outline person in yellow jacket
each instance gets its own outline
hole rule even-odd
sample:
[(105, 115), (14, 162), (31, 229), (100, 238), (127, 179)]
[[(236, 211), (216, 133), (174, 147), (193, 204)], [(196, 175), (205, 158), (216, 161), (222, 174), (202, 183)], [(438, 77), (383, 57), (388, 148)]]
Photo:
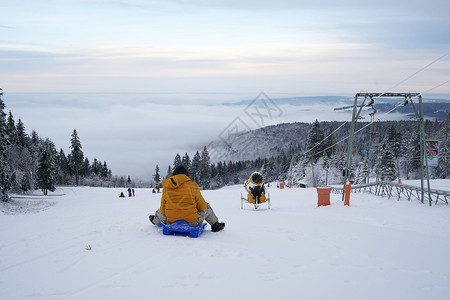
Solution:
[(188, 176), (188, 172), (184, 166), (180, 165), (173, 171), (173, 175), (162, 182), (164, 188), (162, 194), (160, 207), (154, 215), (149, 216), (150, 222), (157, 226), (161, 222), (171, 224), (178, 220), (185, 220), (191, 227), (196, 227), (202, 224), (206, 220), (211, 226), (211, 231), (216, 232), (221, 230), (225, 227), (225, 223), (220, 222), (209, 204), (204, 199), (197, 184), (192, 181)]

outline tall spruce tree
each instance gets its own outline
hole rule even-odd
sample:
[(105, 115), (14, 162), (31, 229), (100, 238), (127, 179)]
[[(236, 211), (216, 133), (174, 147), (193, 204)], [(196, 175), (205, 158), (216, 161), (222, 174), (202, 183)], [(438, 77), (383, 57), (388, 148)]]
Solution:
[(102, 166), (101, 177), (104, 178), (110, 178), (112, 173), (110, 169), (108, 167), (106, 161), (104, 161)]
[(6, 124), (6, 115), (4, 111), (5, 106), (3, 101), (1, 98), (2, 92), (0, 88), (0, 200), (6, 202), (8, 201), (8, 192), (11, 187), (11, 172), (8, 161), (7, 150), (8, 139), (7, 135)]
[(189, 156), (187, 152), (186, 152), (182, 159), (182, 163), (183, 165), (188, 171), (189, 173), (191, 170), (191, 161)]
[(169, 164), (168, 168), (165, 178), (170, 178), (168, 177), (172, 176), (173, 171), (171, 166)]
[(411, 127), (408, 133), (408, 136), (404, 139), (405, 149), (403, 156), (403, 160), (406, 173), (406, 178), (409, 179), (411, 173), (415, 172), (419, 173), (420, 163), (420, 135), (417, 126), (411, 126)]
[(315, 163), (316, 163), (319, 157), (323, 156), (324, 144), (323, 145), (324, 134), (322, 130), (320, 128), (320, 124), (318, 120), (316, 118), (316, 120), (313, 124), (309, 134), (306, 148), (308, 149), (307, 157), (311, 160), (311, 157)]
[(37, 185), (43, 192), (47, 196), (48, 190), (55, 191), (55, 185), (57, 181), (57, 166), (56, 151), (54, 145), (52, 141), (47, 138), (44, 142), (42, 152), (39, 161), (37, 172)]
[(16, 128), (17, 136), (17, 142), (19, 146), (20, 147), (24, 147), (28, 145), (28, 142), (29, 138), (26, 133), (24, 124), (23, 123), (19, 117)]
[(438, 134), (439, 142), (438, 166), (434, 168), (434, 173), (437, 178), (450, 178), (450, 113), (446, 119), (441, 126)]
[(70, 173), (70, 169), (69, 162), (62, 148), (60, 151), (58, 155), (57, 156), (58, 174), (58, 178), (57, 180), (58, 184), (67, 184), (69, 183)]
[(332, 124), (330, 124), (326, 137), (327, 137), (325, 141), (324, 142), (324, 149), (327, 156), (328, 157), (330, 157), (335, 151), (336, 138), (334, 134), (334, 128)]
[(375, 170), (376, 173), (379, 178), (383, 181), (391, 181), (395, 179), (396, 177), (396, 167), (394, 159), (389, 147), (385, 144), (382, 145), (379, 155), (377, 158), (377, 164)]
[(161, 180), (161, 178), (160, 173), (159, 175), (160, 170), (158, 165), (156, 165), (155, 170), (155, 174), (153, 175), (153, 179), (155, 182), (155, 183), (159, 184)]
[(200, 177), (199, 184), (204, 187), (202, 188), (209, 189), (210, 187), (211, 179), (211, 175), (210, 160), (209, 153), (206, 147), (206, 145), (203, 149), (201, 156), (200, 167)]
[(397, 132), (395, 124), (396, 123), (392, 124), (388, 131), (387, 136), (386, 142), (389, 148), (390, 149), (396, 164), (396, 172), (397, 176), (400, 176), (399, 159), (402, 153), (402, 139), (401, 134)]
[(76, 186), (80, 185), (79, 184), (79, 180), (80, 172), (82, 168), (84, 157), (80, 140), (77, 133), (76, 129), (75, 128), (72, 134), (71, 143), (70, 149), (71, 147), (71, 150), (72, 148), (70, 165), (73, 172), (75, 176), (76, 182)]
[(191, 168), (190, 178), (195, 182), (200, 184), (200, 180), (201, 164), (201, 157), (199, 152), (197, 151), (192, 161)]
[(7, 133), (9, 145), (16, 145), (18, 140), (18, 137), (17, 130), (13, 116), (10, 110), (6, 126)]
[(174, 159), (173, 165), (173, 169), (175, 169), (182, 164), (181, 156), (177, 153)]
[(364, 184), (367, 182), (368, 172), (367, 163), (367, 159), (365, 159), (365, 160), (358, 163), (358, 167), (356, 171), (355, 178), (355, 184)]

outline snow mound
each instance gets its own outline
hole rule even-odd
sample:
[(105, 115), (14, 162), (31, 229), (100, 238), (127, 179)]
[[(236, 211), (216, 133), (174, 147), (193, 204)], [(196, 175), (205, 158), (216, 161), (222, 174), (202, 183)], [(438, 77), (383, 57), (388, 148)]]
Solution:
[(1, 202), (0, 207), (0, 211), (8, 215), (23, 214), (38, 213), (47, 209), (57, 204), (57, 202), (40, 199), (35, 199), (27, 197), (20, 198), (18, 197), (13, 197), (7, 202)]

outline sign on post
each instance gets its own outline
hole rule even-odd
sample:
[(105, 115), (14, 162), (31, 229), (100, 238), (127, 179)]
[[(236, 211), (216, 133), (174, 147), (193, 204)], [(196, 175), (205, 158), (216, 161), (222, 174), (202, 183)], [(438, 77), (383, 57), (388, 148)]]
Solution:
[[(429, 166), (433, 167), (438, 166), (439, 143), (439, 142), (440, 141), (436, 140), (427, 139), (425, 141), (426, 155), (425, 159), (429, 160), (428, 161), (428, 166)], [(425, 163), (424, 161), (424, 165), (426, 165)]]

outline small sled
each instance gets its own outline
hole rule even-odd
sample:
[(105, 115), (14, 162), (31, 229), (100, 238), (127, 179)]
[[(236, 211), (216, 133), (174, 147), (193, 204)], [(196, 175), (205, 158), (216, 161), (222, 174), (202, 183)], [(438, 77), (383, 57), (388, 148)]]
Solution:
[(241, 209), (243, 209), (243, 204), (246, 203), (247, 203), (254, 205), (255, 210), (262, 204), (267, 203), (268, 205), (268, 209), (270, 209), (270, 195), (268, 192), (267, 196), (266, 201), (262, 203), (259, 203), (259, 197), (256, 198), (256, 202), (255, 203), (251, 203), (250, 200), (249, 196), (248, 194), (246, 198), (244, 197), (243, 196), (241, 192)]
[(196, 227), (191, 227), (186, 221), (182, 220), (178, 220), (171, 224), (168, 224), (160, 222), (158, 225), (163, 227), (163, 234), (166, 235), (179, 235), (188, 236), (192, 238), (198, 238), (201, 233), (207, 224), (208, 223), (203, 223), (200, 225)]

